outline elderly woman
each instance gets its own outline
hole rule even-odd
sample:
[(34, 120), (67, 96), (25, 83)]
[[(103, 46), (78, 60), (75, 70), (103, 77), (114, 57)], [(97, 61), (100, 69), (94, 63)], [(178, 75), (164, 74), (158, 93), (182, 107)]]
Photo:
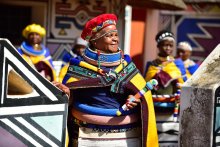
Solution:
[(25, 42), (24, 40), (21, 45), (18, 49), (18, 51), (27, 62), (40, 73), (46, 78), (50, 81), (52, 81), (56, 80), (56, 75), (55, 70), (53, 66), (52, 59), (48, 48), (45, 47), (42, 43), (42, 39), (45, 35), (46, 34), (46, 30), (41, 26), (37, 24), (32, 24), (27, 26), (26, 26), (22, 33), (23, 37), (25, 38)]
[(119, 42), (118, 31), (116, 27), (117, 17), (113, 14), (103, 14), (94, 18), (87, 22), (81, 35), (81, 37), (89, 42), (89, 47), (86, 48), (83, 55), (76, 58), (72, 58), (66, 75), (63, 81), (68, 88), (61, 84), (54, 81), (55, 85), (69, 94), (70, 92), (71, 120), (68, 126), (70, 134), (71, 142), (76, 146), (95, 146), (99, 147), (108, 146), (130, 147), (151, 146), (158, 146), (158, 144), (155, 117), (151, 95), (150, 91), (147, 92), (146, 83), (144, 79), (133, 63), (128, 55), (124, 55), (122, 51), (119, 47)]

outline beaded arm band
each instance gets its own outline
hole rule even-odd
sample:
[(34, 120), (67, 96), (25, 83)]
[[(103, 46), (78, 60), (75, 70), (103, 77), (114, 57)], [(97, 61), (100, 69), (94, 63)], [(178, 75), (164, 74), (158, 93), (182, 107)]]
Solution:
[[(135, 96), (128, 99), (129, 102), (132, 102), (136, 99), (140, 99), (148, 90), (152, 90), (158, 85), (158, 81), (154, 79), (153, 79), (146, 83), (146, 86), (137, 93), (136, 92)], [(127, 103), (123, 105), (116, 113), (117, 116), (120, 116), (122, 113), (123, 112), (128, 110)]]

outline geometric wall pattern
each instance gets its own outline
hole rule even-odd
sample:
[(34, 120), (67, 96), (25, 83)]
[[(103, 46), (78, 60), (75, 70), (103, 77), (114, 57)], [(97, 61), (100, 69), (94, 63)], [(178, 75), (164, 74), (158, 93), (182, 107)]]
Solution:
[[(181, 41), (185, 41), (189, 42), (193, 49), (191, 58), (196, 61), (202, 62), (212, 51), (219, 43), (220, 38), (219, 33), (220, 35), (220, 15), (214, 15), (218, 13), (211, 14), (209, 11), (210, 14), (198, 14), (195, 12), (189, 13), (191, 12), (185, 12), (181, 13), (161, 13), (160, 22), (160, 27), (159, 25), (160, 30), (165, 29), (170, 30), (175, 34), (176, 44)], [(174, 53), (176, 53), (175, 50)]]
[(80, 37), (82, 31), (87, 21), (94, 17), (104, 13), (108, 12), (109, 7), (108, 7), (110, 4), (109, 0), (98, 0), (100, 1), (94, 0), (64, 0), (66, 1), (60, 0), (52, 0), (50, 5), (51, 7), (50, 15), (49, 28), (49, 34), (47, 41), (47, 45), (51, 51), (54, 60), (61, 60), (63, 56), (64, 53), (69, 52), (70, 49), (66, 47), (68, 46), (72, 46), (71, 47), (75, 44), (74, 40), (78, 37)]
[(6, 39), (0, 38), (0, 81), (1, 85), (0, 90), (0, 147), (21, 146), (52, 146), (56, 147), (65, 146), (66, 142), (66, 132), (68, 104), (68, 99), (66, 95), (47, 80), (43, 77), (23, 59), (12, 44)]
[(202, 60), (206, 58), (219, 43), (220, 38), (219, 33), (220, 35), (220, 16), (208, 15), (210, 16), (200, 15), (184, 15), (182, 16), (176, 16), (175, 19), (176, 22), (177, 42), (184, 41), (188, 41), (191, 45), (193, 49), (193, 57), (197, 59)]

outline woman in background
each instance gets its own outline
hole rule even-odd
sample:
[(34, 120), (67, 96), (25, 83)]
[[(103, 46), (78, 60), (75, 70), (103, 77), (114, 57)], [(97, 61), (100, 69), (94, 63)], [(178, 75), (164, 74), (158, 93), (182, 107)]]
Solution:
[(19, 46), (18, 51), (27, 62), (34, 68), (43, 76), (50, 81), (55, 81), (56, 79), (56, 73), (53, 65), (51, 56), (48, 48), (45, 47), (42, 43), (42, 38), (45, 36), (46, 32), (45, 28), (37, 24), (31, 24), (27, 26), (26, 26), (22, 33), (22, 34), (25, 39), (22, 43), (20, 47)]
[(159, 138), (159, 142), (160, 146), (178, 146), (178, 133), (179, 129), (178, 118), (179, 107), (180, 87), (186, 79), (186, 71), (184, 67), (183, 61), (180, 59), (175, 59), (172, 54), (175, 47), (175, 40), (174, 36), (172, 32), (166, 30), (162, 30), (156, 35), (155, 39), (157, 43), (158, 55), (156, 59), (147, 63), (146, 68), (145, 80), (148, 81), (155, 78), (158, 82), (158, 88), (156, 91), (152, 91), (155, 111), (156, 112), (157, 124)]
[(187, 74), (187, 78), (191, 77), (191, 76), (198, 68), (200, 66), (191, 59), (190, 58), (192, 53), (192, 49), (191, 45), (187, 42), (183, 41), (184, 42), (179, 42), (177, 48), (177, 58), (181, 58), (183, 60), (184, 64)]

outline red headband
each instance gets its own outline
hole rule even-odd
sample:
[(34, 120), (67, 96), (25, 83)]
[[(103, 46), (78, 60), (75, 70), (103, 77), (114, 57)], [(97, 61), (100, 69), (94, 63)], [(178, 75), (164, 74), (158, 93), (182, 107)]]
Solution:
[(103, 14), (101, 15), (100, 15), (88, 21), (85, 26), (81, 35), (81, 37), (85, 40), (89, 41), (91, 37), (95, 35), (97, 32), (106, 27), (110, 25), (116, 25), (117, 19), (116, 15), (112, 14)]

